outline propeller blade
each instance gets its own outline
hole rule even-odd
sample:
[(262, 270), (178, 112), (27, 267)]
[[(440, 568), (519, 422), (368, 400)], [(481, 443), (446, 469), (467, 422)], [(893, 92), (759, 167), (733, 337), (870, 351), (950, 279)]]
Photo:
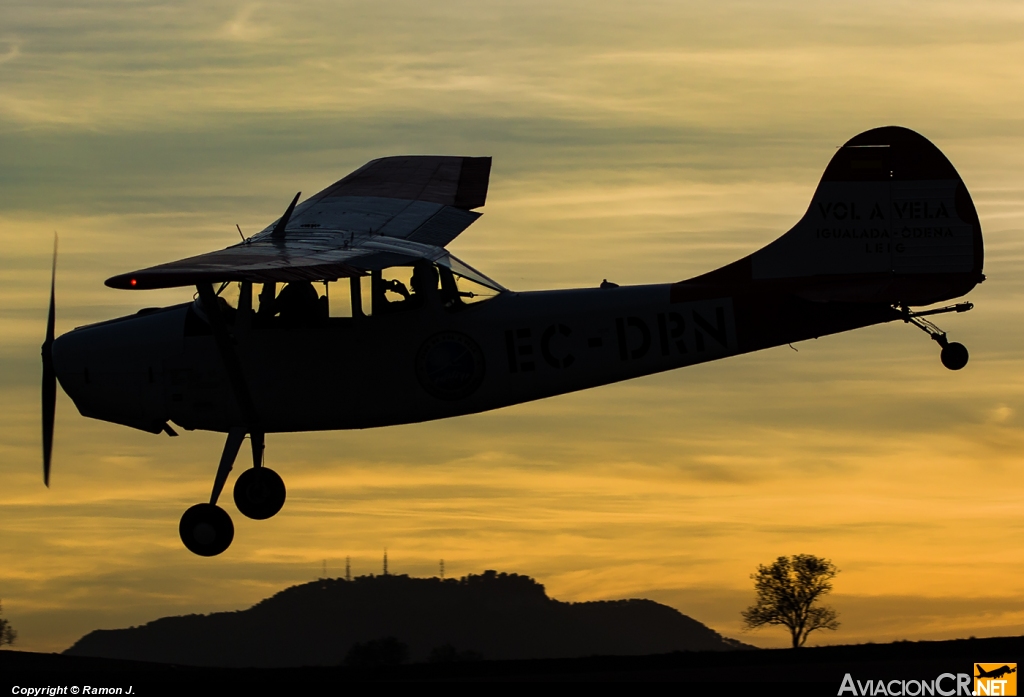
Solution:
[(280, 219), (272, 232), (271, 237), (274, 238), (280, 238), (285, 236), (285, 229), (288, 223), (300, 196), (302, 192), (298, 192), (284, 214)]
[(55, 276), (57, 252), (57, 237), (55, 233), (53, 258), (51, 273), (51, 289), (46, 334), (42, 349), (43, 374), (42, 379), (42, 423), (43, 445), (43, 473), (44, 483), (48, 488), (49, 484), (55, 417), (56, 389), (56, 377), (52, 357), (52, 345), (54, 341), (55, 319)]

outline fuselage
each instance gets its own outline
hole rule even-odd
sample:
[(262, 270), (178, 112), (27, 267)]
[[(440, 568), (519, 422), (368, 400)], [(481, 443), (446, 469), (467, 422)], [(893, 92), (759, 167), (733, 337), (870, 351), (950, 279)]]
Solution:
[[(51, 352), (58, 380), (84, 415), (159, 433), (169, 421), (185, 428), (255, 433), (376, 427), (474, 413), (901, 318), (910, 320), (909, 308), (961, 297), (983, 280), (984, 251), (980, 223), (969, 192), (953, 166), (931, 142), (906, 128), (884, 127), (855, 136), (833, 155), (806, 213), (787, 233), (741, 260), (681, 283), (534, 292), (501, 292), (487, 301), (464, 303), (456, 275), (497, 291), (502, 289), (438, 247), (477, 218), (469, 209), (483, 204), (489, 160), (411, 157), (375, 161), (286, 214), (264, 237), (214, 253), (108, 279), (117, 288), (196, 286), (202, 300), (77, 329), (57, 339)], [(349, 280), (353, 317), (329, 317), (310, 281)], [(220, 308), (211, 286), (215, 282), (240, 283), (239, 308), (252, 308), (256, 284), (263, 284), (259, 310)], [(381, 272), (412, 265), (411, 292)], [(359, 284), (369, 275), (372, 312), (361, 309)], [(288, 305), (305, 299), (312, 310), (289, 317)], [(402, 293), (407, 301), (385, 302), (387, 291)]]
[[(435, 295), (370, 316), (324, 318), (315, 322), (245, 321), (229, 314), (232, 343), (263, 432), (278, 432), (364, 428), (423, 421), (485, 411), (898, 318), (891, 306), (883, 303), (814, 303), (789, 294), (767, 295), (761, 289), (739, 294), (684, 284), (658, 284), (626, 287), (505, 293), (484, 302), (444, 307)], [(225, 431), (245, 423), (210, 325), (198, 303), (186, 303), (80, 328), (57, 338), (53, 353), (58, 379), (83, 415), (157, 433), (168, 421), (187, 429)]]

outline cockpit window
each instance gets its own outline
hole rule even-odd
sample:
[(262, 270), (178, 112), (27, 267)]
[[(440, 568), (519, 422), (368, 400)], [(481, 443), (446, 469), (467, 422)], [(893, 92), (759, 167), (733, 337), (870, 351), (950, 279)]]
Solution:
[(499, 294), (499, 291), (462, 276), (455, 274), (455, 278), (458, 291), (458, 296), (462, 303), (469, 305), (485, 301), (495, 297)]
[[(435, 263), (424, 261), (413, 265), (389, 267), (361, 277), (343, 278), (331, 281), (253, 284), (226, 282), (219, 285), (216, 293), (228, 322), (233, 324), (241, 306), (249, 309), (242, 315), (252, 317), (257, 325), (281, 322), (285, 324), (316, 324), (330, 317), (358, 317), (396, 313), (431, 306), (453, 311), (488, 300), (505, 291), (503, 287), (449, 254)], [(206, 317), (197, 298), (196, 308), (200, 315)]]
[(353, 317), (391, 314), (433, 305), (454, 310), (495, 297), (504, 288), (484, 277), (491, 285), (482, 284), (473, 270), (456, 267), (467, 271), (467, 277), (456, 272), (446, 264), (424, 262), (416, 265), (391, 267), (371, 272), (367, 277), (343, 278), (326, 284), (331, 317)]
[(241, 283), (233, 282), (225, 282), (220, 285), (217, 291), (217, 295), (227, 303), (227, 305), (233, 309), (237, 310), (241, 292)]
[(459, 259), (450, 254), (438, 260), (438, 265), (449, 269), (458, 276), (479, 285), (492, 290), (496, 293), (505, 292), (507, 289)]
[(391, 267), (380, 271), (371, 271), (371, 298), (372, 314), (378, 315), (420, 308), (439, 302), (442, 286), (437, 267), (431, 263), (423, 262), (410, 267), (404, 266)]

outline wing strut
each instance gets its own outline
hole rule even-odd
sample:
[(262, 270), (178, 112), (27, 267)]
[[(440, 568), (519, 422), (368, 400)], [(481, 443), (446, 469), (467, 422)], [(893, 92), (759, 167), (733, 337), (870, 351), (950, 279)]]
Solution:
[[(232, 344), (215, 292), (211, 284), (198, 284), (197, 288), (203, 308), (209, 322), (234, 395), (242, 414), (244, 426), (230, 428), (215, 480), (210, 503), (216, 504), (246, 433), (251, 433), (254, 465), (259, 466), (256, 462), (258, 454), (261, 465), (264, 437), (263, 430), (259, 427), (257, 413), (237, 355)], [(286, 222), (295, 200), (282, 220)]]
[(239, 360), (233, 346), (212, 285), (208, 284), (196, 284), (204, 312), (209, 322), (234, 395), (241, 411), (247, 430), (258, 427), (258, 419), (253, 401), (243, 374)]
[(228, 433), (211, 494), (210, 504), (216, 504), (225, 484), (246, 433), (245, 428), (231, 428)]

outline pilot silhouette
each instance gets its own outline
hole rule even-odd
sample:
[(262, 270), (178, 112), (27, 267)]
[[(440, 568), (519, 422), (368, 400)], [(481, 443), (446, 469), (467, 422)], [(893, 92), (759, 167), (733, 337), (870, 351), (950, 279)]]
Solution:
[(275, 301), (276, 309), (282, 321), (288, 324), (298, 324), (314, 322), (321, 317), (321, 305), (319, 296), (311, 282), (307, 281), (290, 282), (281, 292)]

